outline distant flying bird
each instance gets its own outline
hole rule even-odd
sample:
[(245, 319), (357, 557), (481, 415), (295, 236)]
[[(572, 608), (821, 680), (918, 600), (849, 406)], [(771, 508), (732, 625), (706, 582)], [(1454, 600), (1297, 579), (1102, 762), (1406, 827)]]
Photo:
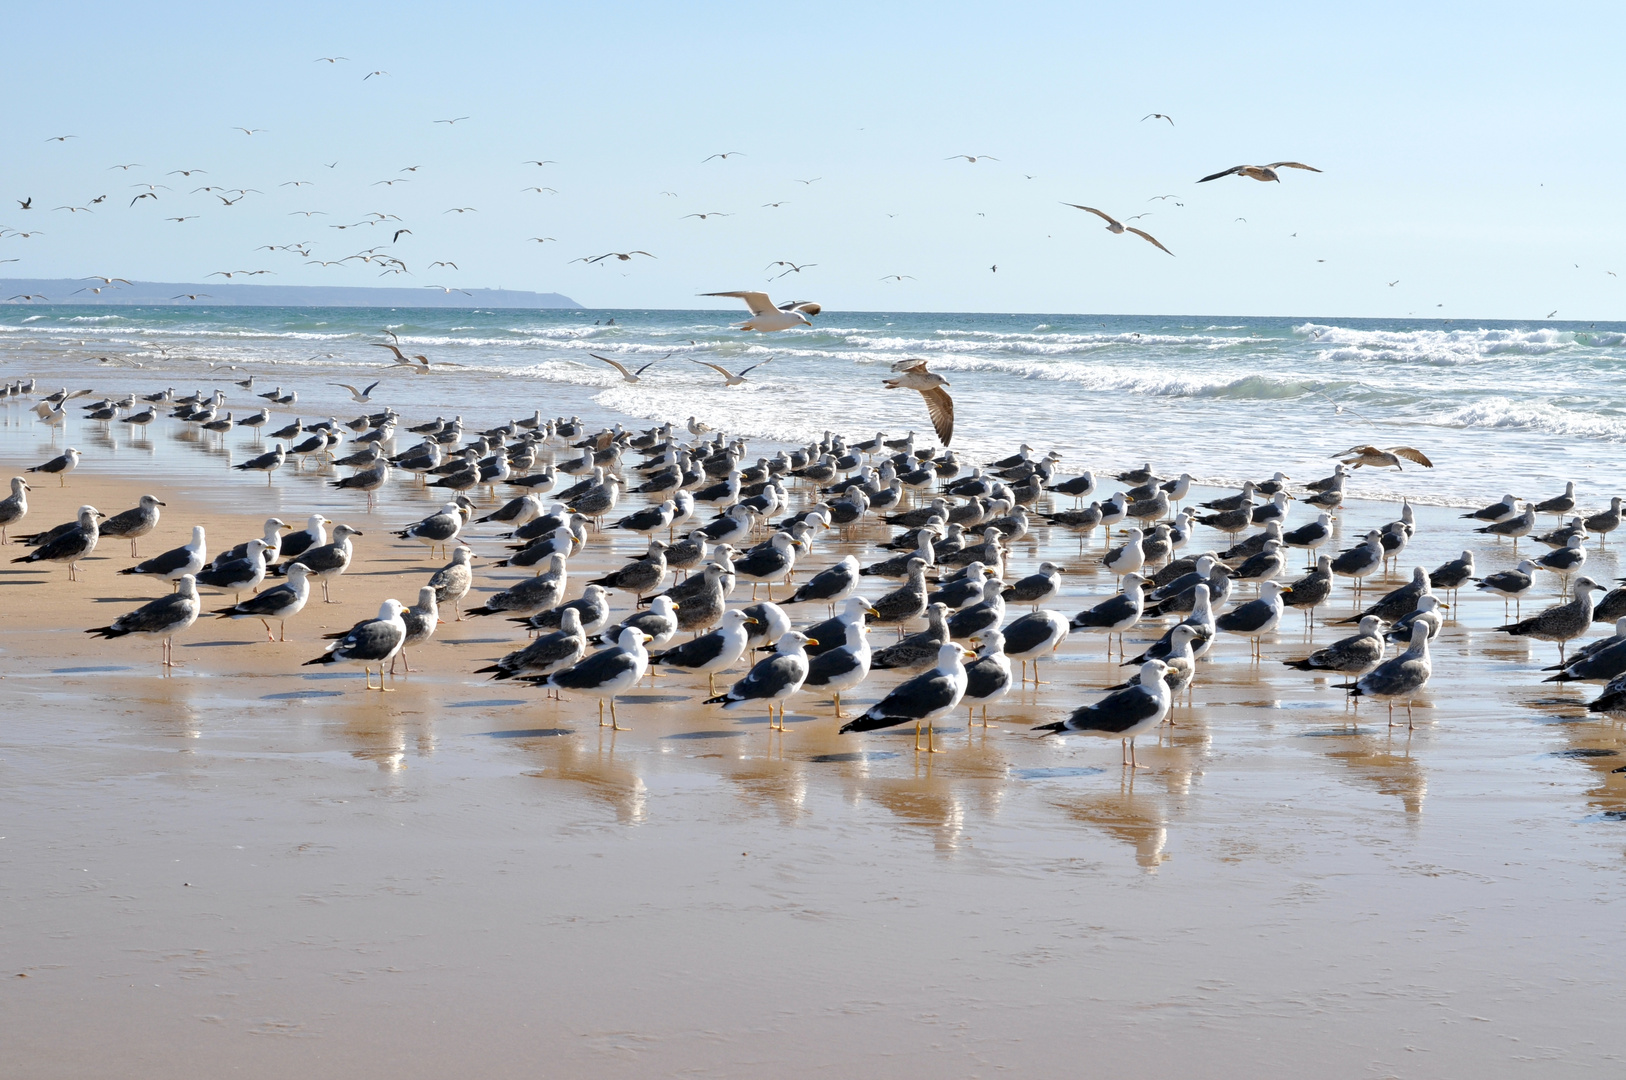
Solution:
[(702, 163), (708, 162), (714, 159), (721, 159), (726, 160), (732, 156), (747, 156), (742, 152), (732, 151), (730, 152), (718, 153), (711, 155), (704, 159)]
[(552, 242), (557, 242), (556, 238), (548, 237), (531, 237), (529, 241), (541, 243)]
[(1400, 279), (1395, 279), (1397, 280), (1387, 283), (1389, 287), (1394, 287), (1399, 283)]
[(1158, 113), (1152, 113), (1143, 117), (1141, 123), (1148, 119), (1160, 119), (1165, 120), (1174, 126), (1172, 118), (1164, 114)]
[(471, 118), (467, 116), (457, 117), (457, 118), (438, 120), (432, 121), (435, 123), (453, 125), (462, 120)]
[(136, 167), (143, 167), (138, 163), (128, 163), (109, 167), (109, 171), (116, 170), (126, 171), (131, 168)]
[(234, 127), (233, 130), (237, 130), (242, 132), (246, 135), (250, 135), (257, 133), (263, 133), (268, 129), (252, 129), (238, 126), (240, 127)]
[(438, 285), (427, 285), (423, 288), (441, 289), (445, 294), (449, 294), (455, 291), (467, 296), (472, 296), (472, 293), (465, 290)]
[(523, 192), (549, 193), (558, 194), (557, 189), (550, 187), (534, 186), (526, 188), (520, 190)]
[(738, 329), (760, 332), (773, 332), (801, 325), (812, 326), (811, 318), (820, 312), (822, 306), (812, 302), (796, 302), (776, 307), (765, 292), (742, 290), (700, 294), (704, 296), (733, 298), (743, 300), (752, 313), (751, 318), (737, 325)]
[(331, 64), (341, 61), (347, 61), (349, 58), (341, 56), (337, 56), (333, 57), (325, 57), (317, 58), (314, 62), (327, 62)]
[(103, 283), (103, 285), (110, 285), (115, 282), (119, 282), (133, 286), (134, 283), (121, 277), (109, 277), (98, 275), (86, 275), (85, 280), (97, 280)]
[(205, 170), (198, 169), (182, 170), (176, 169), (165, 175), (181, 175), (188, 178), (195, 174), (206, 174)]
[(641, 366), (635, 371), (631, 371), (618, 361), (596, 354), (588, 354), (593, 358), (610, 365), (619, 371), (624, 381), (633, 384), (638, 383), (643, 373), (656, 364), (670, 357), (670, 352), (664, 356)]
[(148, 192), (139, 194), (132, 199), (130, 205), (133, 206), (138, 201), (142, 199), (157, 199), (157, 195), (152, 192)]
[(412, 233), (411, 229), (397, 229), (392, 238), (392, 244), (398, 241), (401, 235), (407, 235)]
[(456, 212), (460, 214), (468, 212), (478, 212), (476, 208), (468, 207), (460, 207), (456, 208), (450, 208), (442, 213), (449, 213)]
[(48, 143), (52, 141), (63, 142), (69, 139), (78, 138), (78, 136), (70, 134), (62, 136), (52, 137), (44, 141)]
[(1147, 200), (1149, 201), (1157, 201), (1171, 199), (1177, 199), (1179, 196), (1170, 194), (1171, 195), (1162, 195), (1153, 197)]
[(925, 359), (905, 359), (893, 363), (892, 369), (899, 377), (884, 380), (883, 384), (886, 389), (912, 389), (918, 391), (924, 399), (935, 430), (945, 448), (949, 445), (953, 434), (954, 416), (953, 402), (946, 389), (950, 384), (943, 376), (927, 370)]
[(173, 299), (179, 299), (184, 298), (190, 300), (196, 300), (202, 298), (213, 298), (208, 294), (180, 294), (170, 298)]
[(1550, 312), (1546, 318), (1551, 318), (1555, 316), (1558, 309), (1554, 309), (1554, 310)]
[(558, 162), (551, 160), (532, 160), (522, 162), (522, 164), (529, 164), (536, 165), (539, 167), (545, 166), (547, 164), (554, 164)]
[(390, 72), (382, 70), (374, 70), (364, 77), (363, 81), (366, 81), (372, 77), (377, 76), (388, 76)]
[(734, 216), (733, 214), (720, 212), (710, 212), (708, 213), (693, 213), (685, 215), (679, 220), (690, 218), (697, 218), (701, 220), (705, 220), (711, 217), (728, 216)]
[(312, 182), (306, 181), (290, 181), (279, 184), (279, 186), (293, 186), (297, 187), (306, 186), (311, 186)]
[(806, 185), (810, 185), (823, 178), (821, 177), (815, 177), (815, 178), (804, 180), (793, 178), (793, 182), (800, 183)]
[(32, 209), (32, 196), (24, 200), (18, 200), (20, 209), (24, 210), (28, 210)]
[(607, 259), (612, 258), (625, 262), (630, 261), (633, 255), (642, 255), (652, 258), (657, 258), (646, 251), (636, 250), (628, 252), (612, 252), (592, 257), (587, 257), (571, 260), (573, 262), (579, 261), (591, 264), (600, 262)]
[(1261, 182), (1280, 181), (1276, 170), (1285, 167), (1317, 172), (1323, 171), (1301, 163), (1289, 161), (1279, 161), (1266, 166), (1241, 165), (1203, 177), (1198, 182), (1206, 182), (1234, 174), (1254, 179)]
[(794, 272), (799, 274), (803, 269), (815, 266), (819, 264), (795, 264), (789, 261), (780, 260), (769, 264), (765, 269), (770, 269), (776, 266), (780, 266), (789, 268), (782, 273), (776, 276), (774, 280)]
[(693, 362), (712, 369), (722, 375), (725, 381), (725, 386), (730, 387), (743, 384), (747, 381), (746, 376), (748, 372), (773, 360), (772, 356), (760, 362), (747, 367), (737, 373), (732, 373), (717, 364), (692, 358), (688, 358)]
[(904, 280), (918, 280), (912, 275), (902, 275), (894, 274), (884, 276), (877, 280), (884, 281), (896, 281), (900, 282)]
[(437, 261), (429, 264), (429, 268), (444, 267), (450, 267), (454, 269), (459, 269), (456, 263), (447, 261)]
[(1067, 205), (1096, 215), (1107, 222), (1106, 230), (1115, 234), (1132, 233), (1142, 238), (1172, 256), (1171, 252), (1155, 238), (1148, 233), (1140, 229), (1124, 225), (1101, 210), (1078, 204), (1062, 203)]
[(970, 163), (974, 164), (981, 160), (986, 160), (999, 161), (999, 159), (990, 155), (983, 155), (975, 156), (964, 154), (956, 154), (944, 159), (945, 160), (963, 159)]
[(395, 358), (395, 362), (413, 369), (420, 374), (427, 373), (430, 369), (430, 362), (427, 357), (420, 354), (409, 359), (397, 345), (384, 343), (369, 343), (376, 347), (382, 347), (391, 350)]
[(340, 383), (332, 383), (328, 385), (341, 387), (349, 391), (354, 401), (358, 403), (368, 403), (371, 399), (371, 392), (381, 383), (381, 379), (360, 390), (350, 384)]

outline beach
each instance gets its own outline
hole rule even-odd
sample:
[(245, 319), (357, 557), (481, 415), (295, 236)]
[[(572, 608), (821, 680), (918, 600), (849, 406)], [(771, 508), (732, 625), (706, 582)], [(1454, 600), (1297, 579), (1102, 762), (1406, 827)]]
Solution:
[[(321, 513), (362, 530), (354, 566), (288, 624), (288, 642), (268, 643), (258, 622), (204, 619), (176, 640), (177, 670), (161, 674), (156, 643), (85, 635), (166, 587), (113, 572), (131, 563), (127, 542), (104, 539), (74, 585), (61, 567), (0, 567), (0, 672), (11, 715), (0, 729), (0, 896), (6, 898), (4, 1040), (33, 1076), (200, 1074), (438, 1076), (469, 1068), (494, 1076), (1056, 1074), (1083, 1066), (1120, 1075), (1276, 1076), (1318, 1065), (1354, 1076), (1550, 1076), (1559, 1068), (1617, 1068), (1626, 1041), (1593, 1019), (1621, 1003), (1613, 956), (1625, 936), (1611, 904), (1626, 869), (1626, 744), (1617, 721), (1585, 713), (1596, 684), (1541, 684), (1556, 647), (1500, 634), (1502, 600), (1469, 589), (1454, 600), (1412, 730), (1387, 727), (1380, 702), (1352, 711), (1333, 683), (1282, 665), (1349, 631), (1287, 615), (1255, 664), (1240, 637), (1218, 641), (1172, 727), (1138, 741), (1139, 773), (1121, 769), (1117, 740), (1033, 734), (1127, 675), (1094, 634), (1068, 638), (1044, 678), (992, 707), (987, 729), (958, 716), (938, 727), (939, 754), (915, 753), (911, 729), (839, 736), (828, 695), (793, 696), (784, 734), (768, 730), (765, 711), (704, 706), (705, 679), (667, 673), (620, 698), (621, 732), (599, 727), (591, 698), (550, 703), (539, 688), (472, 674), (524, 640), (502, 617), (445, 621), (388, 694), (366, 694), (355, 668), (304, 668), (332, 634), (415, 590), (445, 559), (393, 534), (442, 502), (399, 473), (372, 511), (311, 468), (264, 477), (228, 471), (255, 447), (241, 430), (218, 441), (161, 420), (143, 440), (75, 419), (56, 440), (22, 406), (7, 405), (0, 447), (6, 477), (72, 444), (87, 452), (64, 486), (37, 476), (27, 525), (48, 528), (87, 503), (113, 514), (150, 492), (168, 504), (141, 557), (183, 543), (193, 523), (206, 526), (212, 551), (259, 534), (263, 519)], [(1511, 544), (1475, 534), (1458, 516), (1479, 481), (1462, 457), (1403, 481), (1452, 493), (1417, 509), (1417, 532), (1395, 572), (1368, 582), (1367, 599), (1470, 548), (1483, 573), (1513, 565)], [(1069, 566), (1056, 608), (1070, 614), (1114, 592), (1100, 539), (1044, 527), (1014, 544), (1007, 581), (1052, 558)], [(1338, 548), (1396, 517), (1390, 473), (1338, 511)], [(464, 413), (471, 430), (531, 411), (529, 399), (471, 394), (450, 377), (430, 400)], [(604, 531), (571, 561), (573, 588), (643, 550), (641, 538)], [(557, 391), (539, 407), (638, 426), (612, 393)], [(469, 602), (524, 575), (488, 567), (503, 547), (486, 525), (464, 534), (481, 558)], [(868, 523), (851, 536), (821, 534), (806, 569), (872, 549), (890, 530)], [(1092, 455), (1081, 429), (1065, 462), (1106, 476), (1139, 460)], [(300, 381), (312, 415), (352, 416), (359, 407)], [(1591, 539), (1587, 574), (1612, 583), (1618, 546)], [(98, 391), (163, 383), (162, 374), (96, 372)], [(900, 679), (878, 671), (844, 704), (866, 708)], [(81, 367), (39, 370), (43, 385), (90, 383)], [(1357, 611), (1343, 580), (1317, 622)], [(1522, 612), (1556, 602), (1556, 577), (1544, 575)], [(1605, 469), (1615, 447), (1594, 441), (1574, 450)], [(1130, 655), (1162, 633), (1162, 624), (1129, 632)], [(1580, 477), (1588, 507), (1610, 493)]]

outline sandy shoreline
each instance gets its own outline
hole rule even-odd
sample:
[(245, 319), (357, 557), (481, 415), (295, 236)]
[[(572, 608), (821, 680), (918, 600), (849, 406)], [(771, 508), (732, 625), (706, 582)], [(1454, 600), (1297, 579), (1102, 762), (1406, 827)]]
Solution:
[[(1340, 694), (1277, 661), (1305, 653), (1296, 614), (1254, 667), (1241, 641), (1223, 642), (1198, 679), (1195, 709), (1140, 759), (1153, 769), (1126, 781), (1113, 743), (1028, 736), (1118, 677), (1093, 637), (1068, 642), (1053, 686), (1008, 697), (989, 731), (953, 724), (937, 757), (912, 754), (909, 735), (837, 736), (826, 698), (792, 698), (787, 734), (770, 736), (763, 717), (699, 705), (705, 681), (673, 676), (627, 696), (619, 735), (597, 729), (591, 703), (546, 704), (539, 690), (485, 682), (471, 670), (521, 641), (507, 622), (445, 623), (392, 695), (364, 695), (354, 675), (297, 667), (321, 651), (319, 635), (371, 615), (386, 595), (408, 601), (440, 559), (390, 535), (438, 502), (398, 483), (371, 516), (351, 496), (281, 473), (273, 484), (175, 461), (163, 451), (145, 468), (101, 456), (62, 487), (38, 483), (28, 524), (45, 529), (87, 501), (112, 514), (149, 489), (170, 504), (143, 557), (179, 543), (201, 522), (214, 549), (258, 534), (262, 518), (322, 511), (367, 532), (329, 607), (314, 602), (270, 645), (255, 622), (203, 621), (176, 643), (182, 670), (160, 677), (155, 643), (94, 642), (82, 632), (159, 593), (154, 583), (114, 576), (129, 548), (108, 540), (71, 587), (62, 570), (0, 565), (0, 674), (13, 711), (0, 736), (0, 893), (8, 902), (1, 1030), (29, 1076), (172, 1075), (178, 1059), (205, 1073), (432, 1076), (474, 1063), (491, 1075), (814, 1075), (1075, 1071), (1080, 1056), (1122, 1075), (1258, 1075), (1341, 1057), (1356, 1075), (1547, 1075), (1552, 1059), (1587, 1066), (1619, 1059), (1626, 1041), (1590, 1021), (1622, 998), (1611, 955), (1623, 936), (1608, 900), (1621, 886), (1626, 790), (1620, 729), (1577, 708), (1597, 690), (1540, 685), (1555, 650), (1494, 634), (1501, 601), (1464, 595), (1435, 651), (1435, 679), (1416, 733), (1346, 725)], [(1425, 508), (1402, 570), (1475, 548), (1486, 570), (1513, 563), (1447, 511)], [(1055, 550), (1078, 567), (1058, 608), (1070, 613), (1111, 587), (1069, 536), (1019, 546), (1018, 573)], [(596, 541), (571, 565), (576, 586), (640, 546), (632, 537)], [(43, 431), (7, 426), (3, 472), (34, 462)], [(1345, 541), (1394, 516), (1394, 506), (1351, 503), (1339, 524)], [(1616, 577), (1615, 548), (1593, 549), (1589, 573)], [(897, 680), (877, 676), (849, 704), (872, 702)], [(818, 566), (846, 552), (832, 536), (818, 544)], [(471, 534), (482, 556), (496, 552), (488, 526)]]

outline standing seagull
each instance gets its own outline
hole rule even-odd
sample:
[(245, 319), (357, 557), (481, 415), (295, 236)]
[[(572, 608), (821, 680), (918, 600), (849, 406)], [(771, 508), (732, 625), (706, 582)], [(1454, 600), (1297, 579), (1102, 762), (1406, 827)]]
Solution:
[(927, 725), (927, 752), (938, 752), (933, 744), (933, 723), (956, 710), (965, 695), (967, 678), (962, 658), (972, 655), (957, 644), (949, 642), (939, 647), (937, 664), (934, 668), (899, 685), (863, 714), (843, 726), (839, 733), (862, 732), (897, 726), (911, 722), (915, 723), (915, 750), (920, 751), (919, 736), (921, 723)]
[(208, 561), (207, 557), (204, 526), (193, 526), (191, 540), (184, 546), (170, 550), (134, 566), (118, 571), (123, 575), (152, 575), (177, 583), (182, 576), (197, 574)]
[(105, 638), (133, 635), (162, 638), (162, 663), (165, 668), (176, 666), (173, 660), (173, 637), (191, 626), (197, 619), (201, 606), (194, 578), (188, 574), (182, 576), (174, 593), (151, 602), (121, 616), (108, 626), (92, 629), (85, 632)]
[(597, 697), (599, 704), (599, 726), (603, 726), (604, 701), (609, 700), (612, 730), (620, 730), (615, 709), (615, 695), (633, 687), (643, 678), (650, 660), (644, 646), (648, 636), (631, 627), (622, 631), (616, 645), (596, 652), (574, 665), (551, 675), (547, 683), (559, 690), (575, 690)]
[(121, 537), (130, 540), (132, 558), (138, 557), (137, 540), (153, 531), (157, 526), (160, 516), (158, 507), (167, 505), (153, 495), (142, 495), (138, 506), (107, 519), (99, 524), (101, 537)]
[(1170, 251), (1154, 237), (1148, 233), (1138, 228), (1126, 226), (1101, 210), (1091, 207), (1078, 204), (1062, 203), (1067, 205), (1096, 215), (1107, 222), (1106, 230), (1116, 235), (1121, 235), (1125, 233), (1132, 233), (1144, 239), (1166, 253), (1172, 255)]
[(1349, 689), (1350, 697), (1371, 696), (1386, 699), (1389, 707), (1389, 725), (1394, 727), (1393, 716), (1394, 701), (1405, 697), (1407, 706), (1407, 729), (1412, 730), (1412, 700), (1431, 677), (1431, 662), (1428, 649), (1429, 627), (1421, 623), (1413, 625), (1410, 647), (1403, 653), (1379, 665), (1369, 673), (1353, 683), (1337, 684), (1340, 688)]
[(76, 522), (59, 535), (43, 544), (28, 555), (12, 559), (12, 563), (27, 563), (43, 561), (68, 563), (70, 581), (77, 581), (78, 561), (87, 556), (95, 549), (99, 536), (98, 519), (104, 516), (92, 506), (86, 505), (79, 508)]
[(865, 618), (869, 609), (861, 599), (847, 607), (839, 621), (846, 631), (843, 645), (822, 652), (810, 661), (805, 686), (821, 688), (832, 693), (836, 719), (842, 719), (840, 694), (861, 684), (867, 677), (871, 669), (872, 651), (868, 639)]
[(946, 389), (951, 384), (941, 375), (928, 371), (925, 359), (906, 359), (895, 362), (890, 369), (899, 376), (884, 380), (883, 386), (888, 389), (912, 389), (918, 391), (924, 399), (935, 431), (945, 448), (951, 443), (954, 424), (954, 404)]
[(1066, 721), (1036, 726), (1033, 730), (1059, 734), (1076, 733), (1119, 738), (1124, 749), (1123, 766), (1142, 769), (1135, 757), (1135, 738), (1141, 733), (1155, 729), (1167, 717), (1172, 701), (1172, 694), (1165, 678), (1167, 664), (1154, 658), (1142, 664), (1138, 683), (1110, 694), (1099, 702), (1077, 708)]
[(27, 492), (31, 489), (23, 477), (13, 477), (11, 481), (11, 495), (0, 502), (0, 544), (10, 543), (5, 531), (8, 527), (16, 524), (24, 518), (28, 512)]
[[(731, 710), (750, 702), (766, 701), (768, 705), (770, 730), (784, 730), (784, 700), (801, 689), (808, 675), (809, 660), (804, 650), (806, 644), (819, 644), (800, 632), (788, 631), (779, 638), (773, 655), (755, 664), (744, 678), (735, 683), (727, 693), (706, 699), (707, 704), (721, 704)], [(773, 721), (773, 709), (776, 701), (779, 708), (779, 723), (776, 729)]]
[(1301, 163), (1290, 161), (1278, 161), (1265, 166), (1241, 165), (1203, 177), (1198, 183), (1210, 181), (1231, 175), (1237, 175), (1263, 182), (1281, 182), (1276, 170), (1285, 167), (1321, 173), (1322, 170)]
[[(279, 640), (285, 641), (285, 621), (302, 610), (309, 598), (310, 590), (308, 578), (309, 568), (301, 563), (289, 566), (286, 583), (267, 590), (227, 608), (217, 610), (212, 613), (226, 619), (258, 618), (267, 629), (268, 641)], [(279, 634), (273, 637), (269, 623), (269, 618), (279, 619)]]
[(67, 447), (62, 454), (40, 465), (28, 468), (25, 472), (55, 474), (59, 476), (59, 486), (65, 486), (65, 475), (76, 468), (81, 458), (80, 452), (75, 448)]
[(1603, 586), (1584, 576), (1576, 580), (1573, 587), (1574, 598), (1567, 603), (1547, 608), (1530, 619), (1499, 627), (1500, 631), (1516, 636), (1533, 637), (1558, 644), (1561, 665), (1564, 661), (1567, 642), (1585, 634), (1592, 627), (1594, 607), (1593, 593), (1605, 591)]
[(392, 660), (404, 645), (408, 630), (402, 617), (404, 606), (394, 598), (383, 601), (377, 618), (359, 623), (332, 644), (322, 656), (305, 662), (304, 666), (349, 662), (363, 664), (367, 690), (375, 689), (370, 683), (370, 669), (375, 666), (379, 669), (380, 683), (376, 690), (388, 692), (384, 682), (385, 664)]

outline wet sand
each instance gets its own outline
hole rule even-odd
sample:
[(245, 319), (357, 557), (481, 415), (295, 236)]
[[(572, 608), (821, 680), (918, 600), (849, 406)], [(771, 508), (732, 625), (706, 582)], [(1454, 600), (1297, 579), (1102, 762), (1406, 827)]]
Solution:
[[(358, 672), (300, 668), (327, 632), (372, 615), (386, 595), (408, 601), (440, 559), (389, 535), (440, 501), (398, 482), (369, 516), (359, 499), (284, 471), (270, 488), (163, 429), (150, 454), (69, 433), (88, 458), (63, 488), (37, 483), (28, 525), (46, 529), (87, 501), (112, 514), (149, 490), (170, 504), (143, 557), (183, 542), (193, 522), (207, 525), (212, 548), (258, 535), (262, 518), (323, 512), (364, 529), (354, 569), (288, 624), (289, 642), (267, 645), (258, 622), (203, 621), (176, 641), (181, 670), (161, 676), (156, 642), (94, 642), (83, 633), (161, 590), (113, 571), (130, 563), (127, 543), (104, 541), (76, 586), (62, 570), (0, 565), (0, 676), (10, 713), (0, 730), (0, 896), (5, 900), (0, 1036), (19, 1075), (492, 1076), (801, 1075), (1290, 1075), (1331, 1062), (1336, 1076), (1552, 1076), (1558, 1067), (1620, 1067), (1617, 897), (1626, 867), (1626, 755), (1619, 725), (1584, 714), (1597, 688), (1541, 685), (1555, 648), (1500, 636), (1501, 601), (1465, 594), (1434, 649), (1435, 675), (1415, 733), (1388, 730), (1370, 705), (1353, 728), (1339, 692), (1278, 662), (1308, 652), (1296, 613), (1254, 666), (1242, 640), (1221, 641), (1172, 733), (1140, 741), (1141, 774), (1120, 770), (1116, 741), (1036, 739), (1029, 733), (1122, 677), (1096, 637), (1069, 640), (1047, 686), (1005, 699), (987, 732), (958, 720), (943, 734), (944, 755), (915, 755), (910, 732), (838, 737), (826, 697), (793, 697), (787, 734), (769, 734), (764, 716), (699, 705), (704, 681), (670, 676), (623, 698), (623, 733), (598, 729), (592, 702), (545, 703), (540, 691), (469, 674), (521, 640), (502, 620), (445, 622), (392, 695), (364, 694)], [(1474, 548), (1485, 572), (1515, 561), (1445, 510), (1424, 508), (1403, 571)], [(1058, 554), (1075, 570), (1057, 607), (1070, 613), (1111, 587), (1069, 534), (1018, 545), (1015, 574)], [(50, 437), (15, 409), (0, 436), (4, 476), (44, 458)], [(576, 587), (641, 544), (597, 538), (571, 566)], [(1396, 515), (1393, 504), (1349, 502), (1338, 523), (1345, 543)], [(1615, 550), (1592, 544), (1589, 574), (1616, 577)], [(847, 705), (876, 701), (897, 679), (878, 672)], [(818, 544), (816, 566), (849, 550), (832, 536)], [(471, 535), (482, 556), (497, 551), (486, 526)], [(1330, 614), (1353, 610), (1341, 587)], [(1344, 631), (1318, 625), (1317, 646)]]

